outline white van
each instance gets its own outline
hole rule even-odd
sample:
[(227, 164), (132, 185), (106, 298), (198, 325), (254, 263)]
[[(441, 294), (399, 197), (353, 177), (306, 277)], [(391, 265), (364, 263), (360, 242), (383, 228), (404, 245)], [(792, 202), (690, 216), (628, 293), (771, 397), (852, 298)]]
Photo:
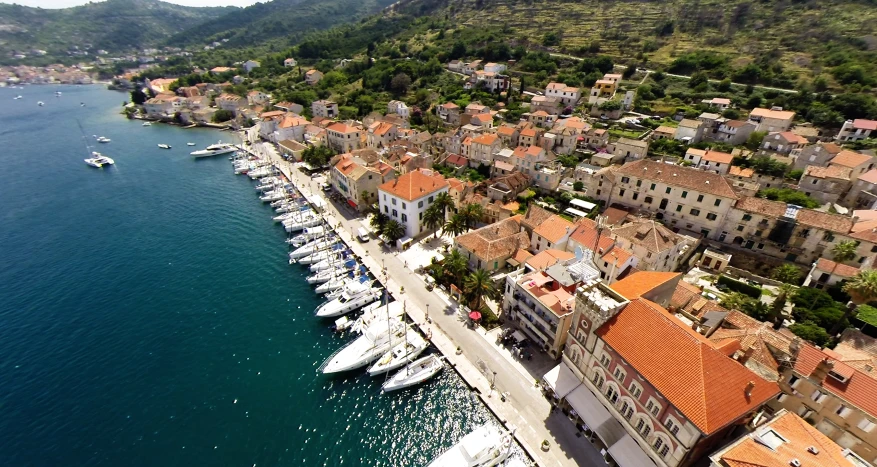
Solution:
[(357, 232), (357, 238), (358, 238), (360, 242), (368, 242), (370, 237), (369, 238), (369, 233), (365, 228), (361, 227), (360, 227)]

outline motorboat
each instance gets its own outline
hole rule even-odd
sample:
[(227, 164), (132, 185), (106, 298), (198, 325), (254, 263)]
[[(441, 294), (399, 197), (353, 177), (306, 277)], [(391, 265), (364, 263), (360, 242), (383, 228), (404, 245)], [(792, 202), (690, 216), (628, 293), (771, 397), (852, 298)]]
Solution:
[(223, 143), (220, 140), (218, 143), (207, 146), (205, 149), (191, 152), (190, 154), (196, 158), (201, 157), (207, 157), (231, 153), (237, 151), (238, 148), (233, 144)]
[(491, 425), (485, 424), (466, 435), (455, 445), (430, 463), (427, 467), (489, 467), (501, 465), (509, 456), (512, 444), (512, 435)]
[(84, 159), (85, 163), (92, 167), (99, 168), (103, 167), (102, 163), (98, 162), (96, 158), (86, 158), (87, 159)]
[(326, 374), (347, 371), (363, 367), (383, 355), (396, 342), (401, 339), (405, 330), (405, 326), (401, 321), (380, 322), (367, 330), (359, 337), (332, 355), (321, 367), (322, 373)]
[(311, 211), (306, 211), (300, 220), (296, 221), (289, 219), (283, 222), (285, 230), (289, 233), (297, 232), (304, 229), (304, 228), (316, 226), (324, 220)]
[(38, 106), (43, 106), (45, 105), (44, 102), (40, 101), (38, 101)]
[(323, 226), (315, 226), (313, 227), (305, 228), (302, 233), (286, 240), (287, 243), (297, 247), (301, 246), (315, 239), (323, 237), (327, 233), (327, 229)]
[(299, 258), (291, 258), (291, 262), (296, 262), (300, 264), (315, 264), (321, 262), (319, 261), (327, 260), (335, 256), (335, 254), (345, 251), (346, 247), (344, 244), (334, 244), (321, 250), (311, 252), (311, 253)]
[(351, 326), (351, 330), (358, 333), (362, 333), (377, 322), (397, 319), (401, 319), (404, 314), (404, 309), (401, 307), (395, 307), (391, 310), (388, 305), (379, 300), (371, 304), (364, 307), (359, 317), (355, 320), (353, 325)]
[(319, 251), (326, 250), (339, 242), (338, 238), (333, 236), (333, 237), (318, 239), (301, 246), (289, 253), (290, 260), (304, 257)]
[(409, 327), (406, 333), (404, 341), (398, 344), (376, 361), (368, 370), (369, 376), (374, 376), (392, 371), (412, 362), (422, 353), (428, 348), (429, 344), (417, 331)]
[(322, 318), (328, 318), (340, 316), (360, 308), (371, 303), (380, 297), (381, 293), (381, 289), (371, 287), (371, 283), (364, 283), (356, 282), (345, 287), (343, 293), (337, 298), (329, 301), (319, 306), (316, 311), (316, 316)]
[(171, 146), (167, 144), (162, 144), (164, 143), (156, 145), (160, 148), (165, 149), (171, 149)]
[(147, 126), (151, 126), (152, 124), (152, 123), (147, 121), (142, 124), (142, 126), (146, 127)]
[(350, 259), (335, 267), (325, 269), (307, 277), (306, 281), (310, 284), (321, 284), (340, 276), (344, 276), (349, 272), (353, 270), (357, 267), (357, 263), (355, 259)]
[(310, 206), (303, 202), (297, 199), (288, 199), (286, 200), (280, 200), (285, 202), (275, 207), (275, 211), (279, 214), (288, 213), (288, 212), (305, 211), (310, 210)]
[(267, 177), (260, 180), (260, 184), (255, 187), (255, 191), (269, 191), (273, 189), (277, 186), (283, 184), (283, 181), (280, 177), (274, 176), (270, 177)]
[(15, 97), (14, 96), (14, 100), (18, 100), (23, 98), (23, 96), (19, 95)]
[(92, 157), (84, 159), (87, 164), (93, 167), (100, 168), (106, 165), (114, 165), (114, 160), (97, 152), (92, 152)]
[(63, 94), (62, 93), (61, 91), (56, 91), (55, 95), (57, 96), (55, 97), (59, 97)]
[(111, 141), (111, 139), (103, 136), (100, 136), (96, 138), (96, 141), (100, 143), (110, 143)]
[(195, 146), (196, 144), (192, 142), (187, 142), (187, 146)]
[[(443, 360), (436, 354), (432, 354), (410, 363), (400, 370), (384, 383), (382, 387), (382, 392), (389, 392), (406, 388), (419, 384), (433, 377), (444, 368)], [(477, 466), (498, 465), (478, 463), (474, 464), (456, 463), (446, 465), (463, 466), (471, 465)]]

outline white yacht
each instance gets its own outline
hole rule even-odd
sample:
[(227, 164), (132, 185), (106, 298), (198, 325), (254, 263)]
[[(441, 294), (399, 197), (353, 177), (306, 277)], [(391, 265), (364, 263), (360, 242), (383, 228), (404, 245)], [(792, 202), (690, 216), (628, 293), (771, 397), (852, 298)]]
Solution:
[(378, 323), (367, 330), (358, 338), (335, 353), (321, 366), (321, 370), (324, 374), (342, 372), (364, 367), (387, 351), (391, 347), (393, 342), (397, 342), (401, 339), (405, 329), (405, 325), (398, 321)]
[(96, 138), (96, 141), (100, 143), (110, 143), (111, 141), (111, 139), (103, 136), (100, 136)]
[(334, 244), (328, 248), (313, 252), (297, 259), (291, 259), (291, 262), (297, 262), (300, 264), (315, 264), (328, 259), (335, 257), (336, 253), (343, 252), (346, 248), (346, 246), (342, 244)]
[(275, 222), (283, 222), (289, 220), (293, 222), (304, 217), (311, 209), (309, 206), (287, 206), (284, 212), (277, 215), (272, 218)]
[(275, 174), (275, 170), (273, 166), (262, 166), (248, 172), (247, 175), (252, 179), (256, 179), (271, 176)]
[(316, 311), (316, 316), (322, 318), (328, 318), (340, 316), (360, 308), (380, 298), (382, 291), (377, 288), (372, 288), (370, 283), (357, 283), (346, 286), (340, 297), (327, 302), (318, 307)]
[(310, 276), (306, 279), (309, 284), (321, 284), (340, 276), (344, 276), (358, 266), (355, 259), (350, 259), (342, 263), (340, 262), (333, 268), (328, 268), (318, 272)]
[(349, 275), (339, 275), (319, 285), (315, 288), (315, 292), (319, 294), (325, 294), (342, 289), (343, 289), (349, 280), (356, 280), (347, 276)]
[(369, 376), (374, 376), (394, 370), (410, 363), (415, 360), (418, 356), (428, 348), (429, 344), (415, 329), (409, 327), (406, 333), (404, 341), (398, 344), (380, 358), (368, 370)]
[(192, 142), (187, 142), (187, 146), (195, 146), (196, 144)]
[(92, 152), (92, 157), (84, 160), (87, 164), (93, 167), (100, 168), (106, 165), (114, 165), (114, 160), (97, 152)]
[[(278, 214), (283, 214), (283, 213), (300, 211), (305, 210), (310, 210), (309, 206), (304, 202), (299, 199), (292, 198), (294, 199), (281, 200), (281, 204), (274, 206), (275, 210)], [(306, 207), (308, 209), (301, 209)]]
[(164, 143), (156, 145), (160, 148), (165, 149), (171, 149), (171, 146), (167, 144), (162, 144)]
[(307, 256), (315, 252), (327, 249), (339, 242), (338, 237), (330, 237), (328, 238), (318, 239), (301, 246), (289, 253), (290, 259), (295, 259)]
[(283, 221), (284, 228), (288, 233), (297, 232), (306, 228), (316, 226), (324, 220), (311, 211), (306, 211), (304, 216), (298, 221), (289, 220)]
[(38, 101), (38, 106), (44, 106), (44, 102), (40, 101)]
[(512, 444), (512, 434), (488, 425), (482, 425), (462, 438), (457, 444), (430, 463), (427, 467), (490, 467), (499, 465), (507, 459), (510, 453)]
[[(432, 354), (410, 363), (400, 370), (384, 383), (382, 387), (382, 392), (389, 392), (406, 388), (419, 384), (431, 378), (441, 371), (444, 367), (441, 357), (436, 354)], [(469, 465), (497, 465), (495, 464), (461, 464), (457, 463), (448, 465), (460, 466)]]
[(289, 194), (283, 187), (270, 191), (259, 197), (262, 202), (272, 202), (287, 198)]
[(376, 322), (397, 319), (401, 319), (404, 314), (404, 309), (401, 307), (395, 307), (391, 310), (388, 305), (379, 300), (362, 308), (362, 312), (351, 326), (351, 330), (361, 334), (364, 330), (375, 324)]
[(14, 100), (18, 100), (23, 98), (23, 96), (19, 95), (15, 97), (14, 96)]
[(236, 151), (237, 147), (232, 144), (224, 143), (220, 141), (218, 143), (207, 146), (204, 150), (200, 150), (189, 153), (196, 158), (201, 157), (207, 157), (231, 153)]
[(351, 254), (345, 251), (336, 251), (324, 259), (310, 265), (309, 269), (313, 272), (317, 272), (335, 269), (338, 264), (351, 258)]
[(315, 239), (323, 237), (328, 232), (324, 226), (312, 226), (314, 227), (305, 228), (302, 233), (287, 240), (287, 243), (297, 247), (302, 245)]
[(151, 126), (152, 124), (152, 123), (147, 121), (142, 124), (142, 126), (146, 127), (147, 126)]

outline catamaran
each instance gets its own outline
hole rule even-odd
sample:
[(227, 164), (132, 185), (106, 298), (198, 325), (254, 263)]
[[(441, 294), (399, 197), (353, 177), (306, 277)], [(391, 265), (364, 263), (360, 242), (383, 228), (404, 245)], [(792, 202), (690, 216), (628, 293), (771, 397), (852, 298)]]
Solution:
[(368, 370), (369, 376), (374, 376), (394, 370), (410, 363), (415, 360), (418, 356), (428, 348), (429, 344), (417, 331), (409, 327), (406, 332), (404, 341), (398, 344), (380, 358)]
[(346, 286), (340, 296), (319, 306), (316, 311), (316, 317), (325, 318), (337, 317), (353, 311), (373, 302), (379, 298), (381, 294), (381, 289), (371, 287), (370, 283), (355, 282)]
[[(410, 363), (400, 370), (382, 385), (382, 392), (389, 392), (406, 388), (419, 384), (433, 377), (442, 370), (444, 366), (441, 358), (436, 354), (432, 354)], [(448, 464), (451, 465), (470, 465), (468, 464)], [(483, 464), (486, 465), (496, 465), (494, 464)], [(472, 464), (475, 465), (483, 465), (481, 464)]]
[(378, 358), (390, 348), (394, 340), (398, 342), (405, 330), (405, 325), (399, 321), (379, 322), (367, 330), (358, 338), (344, 347), (334, 354), (321, 366), (321, 370), (324, 374), (341, 372), (363, 367)]
[(511, 451), (512, 441), (511, 433), (498, 429), (495, 426), (484, 424), (465, 436), (455, 445), (430, 463), (427, 467), (487, 467), (498, 466), (507, 459)]

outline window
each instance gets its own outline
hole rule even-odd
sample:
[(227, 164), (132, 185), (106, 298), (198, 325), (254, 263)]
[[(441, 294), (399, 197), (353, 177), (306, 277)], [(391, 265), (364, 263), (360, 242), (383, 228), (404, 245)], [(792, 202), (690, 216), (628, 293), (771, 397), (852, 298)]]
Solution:
[(793, 388), (795, 388), (797, 385), (799, 381), (799, 379), (798, 377), (793, 375), (794, 376), (791, 376), (788, 382), (789, 386)]
[(682, 194), (682, 199), (687, 198), (688, 191), (687, 193), (687, 191), (683, 191)]
[(401, 220), (404, 222), (408, 221), (407, 220), (407, 216), (404, 212), (401, 216)]
[(664, 446), (664, 441), (660, 437), (656, 437), (653, 446), (657, 452), (658, 451)]
[(668, 455), (669, 451), (669, 446), (665, 444), (660, 450), (659, 453), (661, 457), (665, 457)]
[(749, 214), (744, 214), (742, 218), (743, 221), (748, 221), (752, 219), (752, 216)]
[[(825, 241), (830, 242), (834, 241), (834, 237), (832, 233), (830, 232), (825, 232), (825, 233), (822, 240)], [(874, 252), (873, 248), (872, 251), (873, 252)]]
[(716, 199), (714, 203), (714, 206), (720, 206), (721, 204), (721, 199)]
[(636, 185), (637, 187), (641, 187), (642, 184), (642, 180), (637, 180)]
[(638, 194), (640, 193), (634, 192), (633, 196), (632, 197), (633, 200), (637, 200), (638, 198)]
[(623, 189), (622, 188), (619, 192), (619, 196), (623, 197), (625, 193), (625, 190)]
[(614, 376), (618, 381), (623, 382), (626, 376), (625, 372), (618, 366), (616, 366), (614, 373), (613, 372)]
[(716, 220), (717, 216), (716, 214), (712, 213), (708, 213), (706, 217), (707, 219), (711, 221)]
[(397, 199), (395, 198), (392, 199), (392, 204), (395, 205), (397, 204)]
[(423, 212), (420, 212), (418, 216), (419, 220), (422, 220), (423, 218)]
[(754, 234), (757, 237), (761, 237), (763, 232), (762, 230), (756, 230)]
[(697, 200), (697, 202), (702, 202), (704, 198), (704, 195), (698, 195)]
[(843, 418), (847, 418), (852, 412), (852, 409), (849, 408), (842, 404), (836, 411), (836, 414)]
[(431, 204), (434, 202), (434, 196), (430, 196), (428, 199), (428, 203)]
[(679, 430), (679, 425), (673, 420), (669, 418), (668, 418), (665, 423), (665, 427), (675, 436), (678, 434)]
[(653, 182), (650, 186), (650, 191), (653, 190), (655, 190), (656, 186), (655, 182), (654, 184)]
[(682, 205), (677, 205), (676, 210), (676, 212), (681, 212), (682, 208)]
[(641, 396), (642, 392), (642, 388), (635, 382), (631, 382), (630, 387), (629, 385), (629, 390), (632, 396), (637, 399)]
[(605, 381), (603, 377), (600, 373), (595, 373), (593, 378), (592, 379), (594, 386), (601, 390)]
[(418, 208), (423, 208), (424, 204), (424, 200), (423, 202), (422, 200), (418, 202)]
[(650, 204), (653, 202), (653, 198), (650, 196), (648, 196), (644, 198), (645, 203)]
[(700, 212), (698, 209), (694, 209), (694, 208), (690, 210), (690, 214), (695, 216), (699, 216)]
[(616, 389), (612, 386), (610, 386), (607, 391), (606, 394), (607, 399), (613, 404), (617, 403), (618, 397), (618, 393)]
[(645, 419), (641, 418), (637, 424), (636, 427), (636, 431), (640, 433), (644, 438), (648, 436), (649, 435), (651, 431), (651, 427), (645, 422)]
[(387, 206), (384, 207), (385, 213), (387, 213), (388, 215), (389, 211), (389, 210)]
[(607, 355), (603, 354), (600, 358), (600, 362), (603, 367), (608, 368), (610, 361), (609, 357)]
[(736, 229), (738, 231), (742, 231), (744, 230), (744, 226), (742, 225), (738, 225)]
[(661, 409), (661, 407), (654, 399), (650, 398), (646, 405), (646, 408), (653, 416), (657, 416)]
[(621, 181), (623, 182), (621, 183), (629, 183), (630, 180), (629, 177), (622, 177)]
[(784, 402), (788, 397), (788, 395), (783, 393), (778, 396), (777, 399), (778, 402)]
[(393, 209), (392, 212), (393, 217), (398, 217), (398, 213), (397, 210)]
[(828, 396), (828, 395), (821, 392), (822, 391), (816, 390), (811, 396), (812, 400), (818, 403), (823, 403)]
[(625, 401), (622, 406), (620, 410), (620, 412), (626, 419), (630, 420), (633, 414), (634, 410), (632, 406), (626, 401)]
[(402, 205), (402, 209), (407, 209), (407, 207), (406, 203), (403, 202)]
[(872, 432), (877, 424), (874, 423), (867, 419), (863, 419), (858, 423), (857, 427), (862, 430), (866, 432)]
[(665, 190), (666, 195), (667, 194), (670, 194), (672, 190), (672, 188), (671, 187), (667, 187)]

